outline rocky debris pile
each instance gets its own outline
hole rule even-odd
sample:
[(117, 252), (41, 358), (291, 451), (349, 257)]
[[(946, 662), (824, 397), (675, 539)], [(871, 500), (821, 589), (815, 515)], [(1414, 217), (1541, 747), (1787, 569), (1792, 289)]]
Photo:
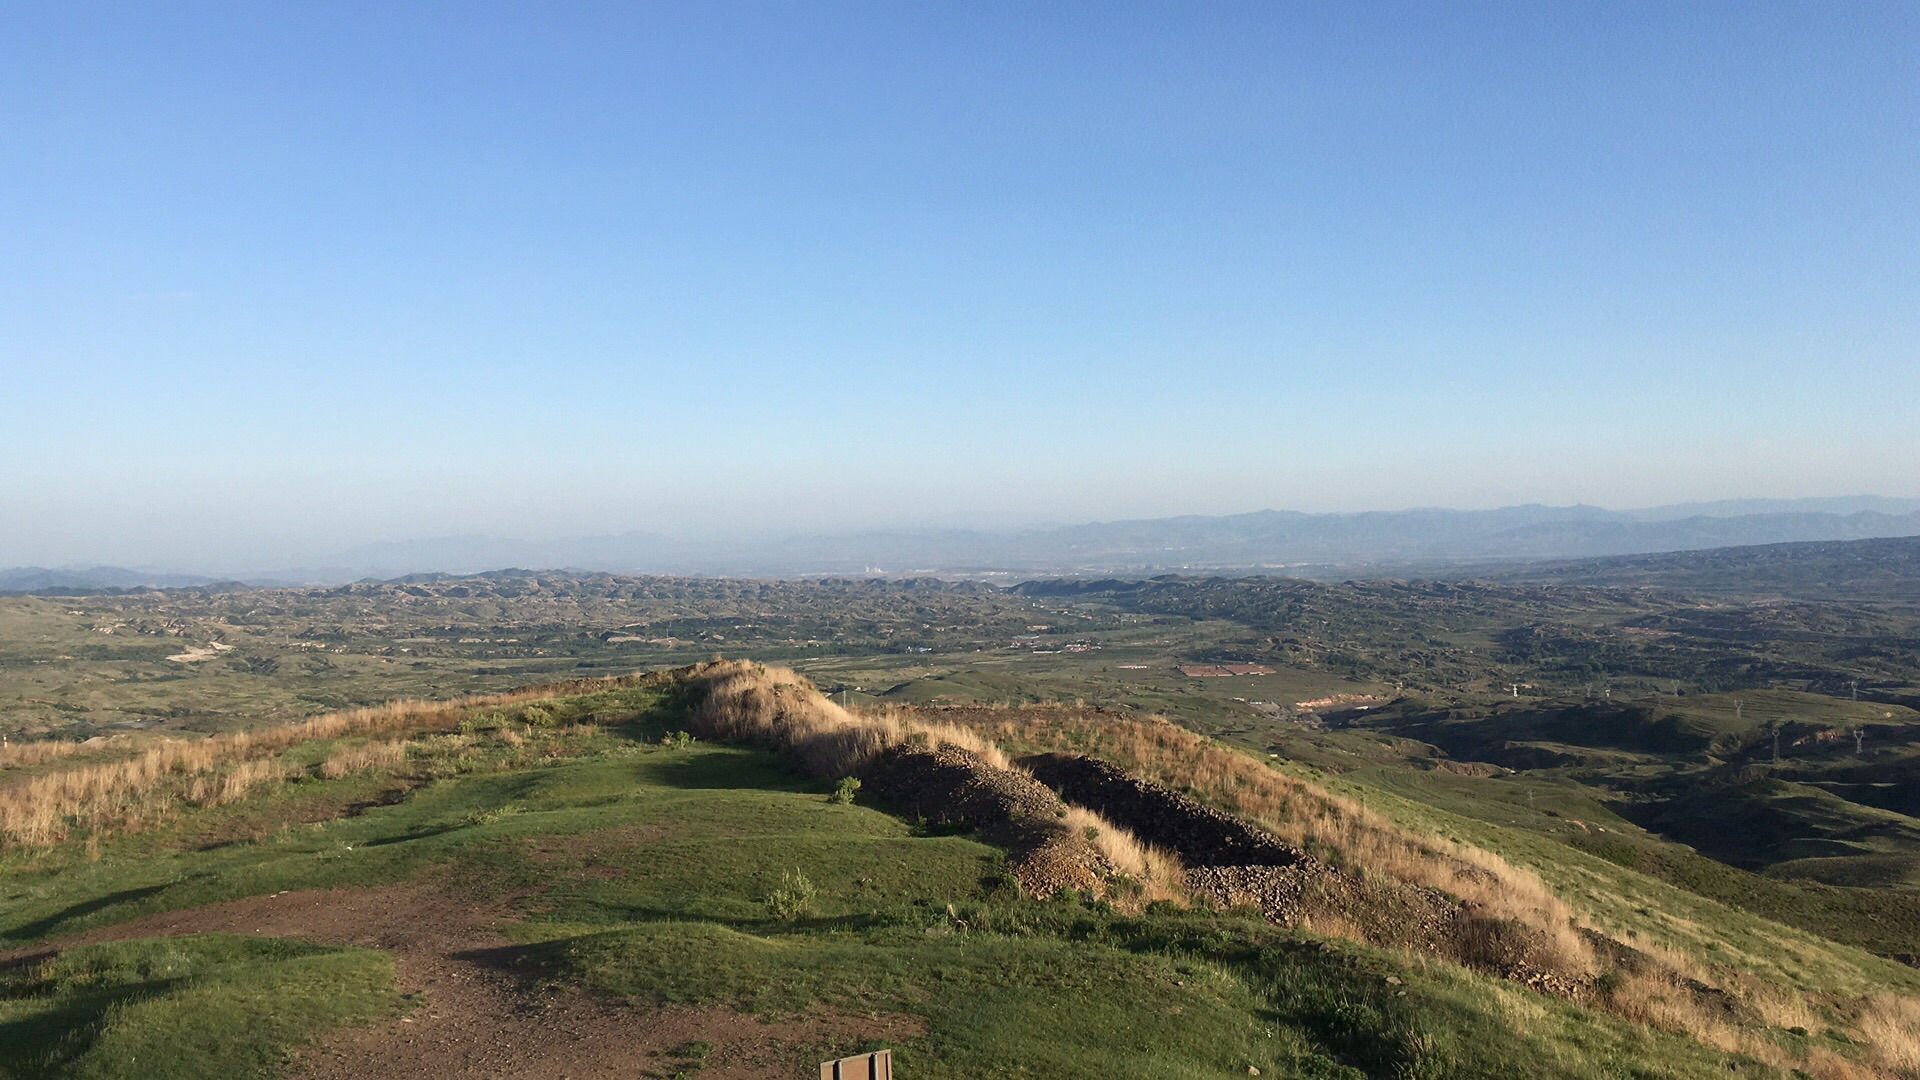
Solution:
[(970, 751), (948, 744), (930, 748), (904, 744), (881, 753), (859, 773), (863, 790), (903, 816), (929, 824), (974, 830), (1009, 851), (1009, 867), (1025, 893), (1042, 899), (1069, 888), (1095, 897), (1102, 894), (1113, 868), (1086, 837), (1075, 834), (1066, 824), (1067, 806), (1053, 790), (1024, 773), (996, 767)]
[(1441, 890), (1348, 866), (1339, 866), (1286, 843), (1241, 818), (1205, 805), (1178, 791), (1136, 777), (1111, 763), (1078, 755), (1055, 753), (1027, 757), (1019, 763), (1061, 798), (1088, 807), (1146, 841), (1178, 855), (1187, 867), (1186, 885), (1194, 900), (1221, 909), (1255, 911), (1272, 923), (1362, 940), (1378, 945), (1436, 954), (1556, 996), (1575, 998), (1590, 992), (1590, 981), (1556, 971), (1544, 959), (1553, 953), (1538, 931), (1476, 908)]
[(1057, 820), (1065, 816), (1065, 804), (1055, 791), (1024, 773), (995, 767), (975, 753), (947, 743), (931, 748), (906, 744), (884, 751), (859, 772), (863, 790), (883, 799), (895, 812), (912, 819), (933, 824), (985, 830), (1010, 822), (1032, 819)]
[(1460, 915), (1460, 904), (1438, 891), (1362, 876), (1310, 858), (1290, 866), (1199, 867), (1188, 871), (1187, 884), (1195, 898), (1224, 909), (1253, 909), (1276, 925), (1307, 927), (1359, 938), (1375, 944), (1442, 952)]
[(1307, 853), (1234, 816), (1204, 804), (1176, 790), (1140, 779), (1110, 763), (1079, 755), (1052, 753), (1023, 758), (1019, 763), (1062, 799), (1087, 807), (1132, 831), (1141, 840), (1179, 855), (1187, 867), (1276, 867), (1296, 865), (1311, 860)]
[(1520, 983), (1538, 992), (1568, 999), (1583, 1000), (1591, 998), (1594, 986), (1589, 982), (1577, 981), (1551, 971), (1535, 968), (1528, 965), (1497, 973), (1508, 980)]
[(1224, 910), (1253, 909), (1277, 925), (1292, 926), (1300, 924), (1304, 913), (1301, 897), (1312, 872), (1308, 867), (1296, 865), (1289, 867), (1255, 866), (1195, 867), (1187, 872), (1187, 885), (1195, 899)]
[(1196, 899), (1224, 909), (1253, 909), (1276, 925), (1330, 928), (1379, 944), (1428, 949), (1438, 948), (1462, 916), (1459, 902), (1439, 891), (1334, 866), (1238, 817), (1202, 803), (1181, 792), (1137, 777), (1112, 763), (1079, 755), (1052, 753), (1025, 758), (1019, 763), (1061, 798), (1092, 809), (1150, 843), (1176, 854), (1188, 868), (1187, 887)]

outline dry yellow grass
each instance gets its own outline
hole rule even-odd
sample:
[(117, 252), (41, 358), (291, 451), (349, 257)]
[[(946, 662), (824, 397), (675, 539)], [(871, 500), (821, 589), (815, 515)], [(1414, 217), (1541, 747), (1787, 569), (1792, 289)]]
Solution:
[(0, 743), (0, 769), (28, 767), (92, 751), (109, 742), (105, 739), (93, 744), (60, 740), (28, 740), (30, 741)]
[[(1818, 1030), (1824, 1022), (1822, 1015), (1803, 997), (1770, 982), (1745, 974), (1737, 974), (1726, 979), (1722, 987), (1745, 1008), (1769, 1026), (1785, 1030), (1799, 1028), (1810, 1031)], [(1699, 974), (1697, 965), (1683, 961), (1669, 965), (1678, 970), (1691, 970)]]
[(756, 743), (778, 747), (796, 758), (810, 774), (829, 778), (847, 775), (867, 765), (876, 755), (916, 737), (932, 745), (951, 745), (978, 755), (994, 768), (1012, 768), (1001, 750), (976, 732), (953, 725), (927, 722), (898, 711), (853, 713), (830, 701), (797, 672), (740, 661), (715, 661), (690, 668), (685, 678), (702, 693), (691, 718), (695, 735), (716, 741)]
[(264, 787), (281, 782), (295, 770), (273, 757), (241, 761), (217, 772), (204, 773), (193, 777), (186, 787), (185, 800), (198, 806), (215, 806), (233, 803)]
[[(702, 738), (777, 746), (815, 775), (831, 778), (854, 772), (885, 750), (908, 742), (959, 747), (997, 768), (1013, 768), (1000, 744), (1094, 754), (1242, 815), (1281, 837), (1354, 869), (1449, 893), (1474, 910), (1530, 930), (1543, 968), (1579, 976), (1604, 966), (1578, 931), (1578, 915), (1539, 878), (1482, 849), (1407, 830), (1358, 804), (1172, 724), (1048, 709), (1041, 723), (1026, 709), (969, 710), (964, 727), (941, 714), (896, 710), (854, 713), (833, 704), (793, 671), (719, 660), (675, 674), (704, 691), (691, 719)], [(95, 844), (102, 831), (162, 819), (178, 804), (228, 804), (284, 780), (292, 770), (277, 755), (307, 741), (359, 737), (368, 741), (335, 750), (318, 768), (329, 778), (403, 764), (408, 735), (450, 732), (474, 712), (632, 683), (631, 677), (557, 684), (441, 702), (401, 701), (339, 712), (256, 732), (94, 747), (70, 743), (26, 743), (0, 748), (0, 767), (31, 767), (97, 751), (116, 756), (25, 776), (0, 788), (0, 840), (15, 846), (54, 845), (78, 824)], [(1828, 1080), (1920, 1076), (1920, 1002), (1887, 993), (1835, 1006), (1831, 1018), (1792, 991), (1706, 968), (1691, 957), (1633, 938), (1651, 965), (1638, 973), (1622, 973), (1603, 1003), (1622, 1016), (1691, 1036), (1704, 1044)], [(1178, 896), (1183, 871), (1176, 859), (1087, 810), (1073, 808), (1064, 827), (1085, 834), (1114, 871), (1142, 885), (1142, 900)], [(1791, 1054), (1766, 1028), (1820, 1028), (1844, 1028), (1865, 1051), (1860, 1059), (1823, 1047)], [(1363, 939), (1362, 928), (1329, 916), (1310, 928), (1331, 935)], [(1694, 992), (1694, 982), (1722, 988), (1740, 1008), (1732, 1012)], [(502, 731), (510, 745), (525, 742), (520, 731)]]
[(319, 771), (324, 778), (335, 779), (361, 772), (396, 769), (405, 764), (407, 753), (406, 740), (383, 740), (337, 749), (320, 764)]
[[(271, 728), (196, 739), (163, 738), (144, 743), (130, 757), (82, 764), (29, 776), (0, 787), (0, 842), (17, 847), (47, 846), (63, 840), (75, 825), (96, 833), (103, 829), (136, 827), (164, 818), (181, 801), (209, 806), (234, 800), (287, 774), (261, 761), (305, 742), (356, 736), (380, 736), (451, 730), (473, 712), (628, 684), (643, 676), (625, 676), (606, 679), (580, 680), (442, 701), (403, 700), (331, 713)], [(35, 751), (22, 750), (16, 765), (26, 762)], [(77, 751), (52, 752), (55, 759)]]
[(1920, 1002), (1890, 994), (1879, 994), (1863, 1002), (1855, 1024), (1857, 1030), (1874, 1050), (1883, 1064), (1904, 1076), (1920, 1076)]
[(1140, 840), (1129, 830), (1107, 821), (1097, 813), (1079, 806), (1070, 806), (1065, 821), (1067, 826), (1088, 836), (1097, 851), (1119, 874), (1142, 886), (1144, 900), (1182, 900), (1185, 896), (1185, 868), (1177, 856)]
[[(961, 717), (968, 726), (1004, 745), (1089, 754), (1112, 761), (1149, 780), (1188, 791), (1344, 866), (1449, 893), (1471, 909), (1531, 933), (1535, 964), (1575, 977), (1599, 973), (1606, 965), (1579, 931), (1583, 919), (1538, 876), (1482, 849), (1434, 836), (1416, 834), (1351, 800), (1273, 769), (1265, 763), (1159, 718), (1143, 720), (1051, 707), (1035, 709), (927, 710), (930, 717)], [(1601, 1004), (1630, 1019), (1688, 1035), (1708, 1046), (1829, 1080), (1875, 1077), (1920, 1077), (1920, 1003), (1890, 994), (1857, 1002), (1850, 1022), (1830, 1025), (1805, 995), (1702, 965), (1697, 959), (1630, 936), (1650, 966), (1637, 973), (1618, 972), (1619, 983)], [(1841, 1026), (1867, 1048), (1868, 1060), (1843, 1056), (1825, 1047), (1791, 1052), (1766, 1029), (1818, 1029)], [(1364, 941), (1365, 931), (1344, 918), (1322, 914), (1309, 918), (1309, 930)], [(1723, 990), (1743, 1008), (1734, 1013), (1693, 989), (1702, 984)]]
[[(930, 746), (951, 746), (973, 753), (991, 769), (1015, 769), (1000, 747), (977, 732), (955, 725), (923, 720), (901, 710), (854, 712), (835, 704), (795, 671), (740, 661), (714, 661), (691, 668), (683, 676), (700, 694), (691, 716), (694, 735), (715, 741), (742, 742), (773, 746), (795, 758), (810, 775), (831, 779), (856, 773), (883, 752), (910, 742)], [(1140, 901), (1177, 900), (1184, 897), (1184, 872), (1173, 855), (1147, 846), (1131, 833), (1082, 808), (1070, 808), (1066, 826), (1085, 835), (1114, 871), (1138, 886)]]
[(1487, 916), (1511, 921), (1535, 931), (1528, 945), (1538, 965), (1576, 980), (1596, 973), (1599, 961), (1578, 930), (1573, 912), (1541, 879), (1487, 851), (1437, 837), (1411, 833), (1352, 800), (1288, 776), (1251, 757), (1163, 720), (1135, 720), (1054, 710), (1043, 725), (1025, 723), (1022, 713), (995, 711), (978, 720), (975, 728), (1001, 742), (1095, 754), (1165, 786), (1194, 791), (1199, 797), (1241, 815), (1285, 840), (1346, 866), (1447, 893)]
[(1682, 1033), (1711, 1048), (1760, 1061), (1782, 1070), (1826, 1080), (1872, 1080), (1920, 1076), (1920, 1004), (1888, 994), (1862, 1001), (1852, 1024), (1835, 1024), (1866, 1049), (1867, 1059), (1845, 1057), (1822, 1045), (1792, 1049), (1767, 1033), (1766, 1026), (1817, 1031), (1827, 1026), (1799, 995), (1777, 988), (1736, 996), (1760, 1018), (1759, 1026), (1696, 993), (1671, 969), (1625, 973), (1605, 1004), (1617, 1014), (1659, 1028)]

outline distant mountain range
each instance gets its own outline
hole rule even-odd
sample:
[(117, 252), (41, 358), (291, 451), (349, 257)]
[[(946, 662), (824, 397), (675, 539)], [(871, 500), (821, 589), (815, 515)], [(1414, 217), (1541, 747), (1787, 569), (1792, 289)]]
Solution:
[(215, 579), (202, 576), (145, 571), (109, 566), (50, 568), (28, 566), (0, 569), (0, 592), (36, 592), (62, 590), (101, 591), (150, 587), (171, 588), (197, 587), (213, 584)]
[[(617, 572), (762, 576), (883, 573), (1070, 574), (1180, 570), (1275, 570), (1323, 575), (1392, 567), (1428, 569), (1464, 564), (1586, 558), (1770, 544), (1920, 535), (1920, 500), (1862, 496), (1798, 500), (1744, 500), (1619, 511), (1596, 507), (1527, 505), (1475, 511), (1433, 509), (1327, 514), (1269, 510), (1228, 516), (1188, 516), (1001, 531), (957, 529), (874, 530), (849, 534), (749, 533), (697, 543), (645, 532), (542, 541), (462, 536), (368, 545), (340, 552), (320, 566), (242, 575), (250, 580), (331, 582), (435, 572), (466, 573), (516, 566)], [(210, 584), (214, 578), (95, 567), (0, 571), (0, 591)]]
[(1616, 586), (1654, 586), (1692, 592), (1773, 592), (1784, 596), (1838, 599), (1859, 597), (1902, 598), (1920, 605), (1920, 536), (1772, 544), (1570, 560), (1537, 561), (1504, 568), (1476, 567), (1470, 572), (1476, 577), (1502, 582)]

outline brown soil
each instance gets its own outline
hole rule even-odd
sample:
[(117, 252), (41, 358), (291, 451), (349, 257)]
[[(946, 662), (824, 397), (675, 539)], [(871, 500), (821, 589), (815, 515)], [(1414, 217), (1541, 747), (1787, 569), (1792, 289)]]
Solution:
[(416, 884), (369, 889), (287, 892), (150, 916), (1, 956), (0, 963), (30, 963), (71, 946), (101, 941), (208, 933), (255, 934), (386, 950), (395, 961), (396, 983), (419, 1007), (388, 1022), (331, 1033), (299, 1053), (290, 1074), (311, 1080), (399, 1076), (473, 1078), (512, 1076), (550, 1080), (670, 1075), (693, 1064), (688, 1046), (705, 1042), (698, 1075), (719, 1080), (811, 1075), (821, 1047), (848, 1047), (867, 1039), (899, 1041), (924, 1030), (916, 1017), (821, 1010), (802, 1018), (772, 1022), (723, 1007), (631, 1007), (570, 990), (537, 987), (512, 969), (513, 951), (494, 928), (514, 917), (513, 903), (478, 904)]

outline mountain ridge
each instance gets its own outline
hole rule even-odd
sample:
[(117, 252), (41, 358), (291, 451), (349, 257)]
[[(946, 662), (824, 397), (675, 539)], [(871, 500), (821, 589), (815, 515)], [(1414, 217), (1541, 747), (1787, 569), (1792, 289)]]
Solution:
[(465, 574), (519, 565), (620, 573), (767, 576), (888, 573), (1070, 573), (1199, 569), (1333, 571), (1374, 566), (1581, 559), (1795, 542), (1822, 542), (1920, 535), (1920, 499), (1853, 496), (1802, 500), (1738, 500), (1622, 510), (1586, 505), (1525, 504), (1482, 510), (1431, 508), (1329, 514), (1267, 509), (1238, 514), (1126, 519), (1020, 529), (900, 528), (827, 533), (743, 531), (717, 538), (690, 541), (647, 530), (536, 541), (468, 534), (359, 545), (301, 567), (262, 567), (209, 575), (109, 567), (0, 570), (0, 590), (204, 585), (232, 577), (260, 583), (329, 583), (430, 573)]
[[(545, 541), (455, 539), (389, 543), (342, 553), (328, 564), (362, 568), (366, 577), (427, 571), (470, 572), (502, 566), (560, 566), (602, 571), (751, 575), (955, 571), (1068, 571), (1108, 569), (1273, 568), (1312, 563), (1359, 565), (1376, 562), (1568, 559), (1786, 542), (1859, 539), (1920, 534), (1920, 500), (1851, 498), (1815, 502), (1852, 511), (1800, 510), (1789, 502), (1745, 501), (1732, 508), (1764, 507), (1763, 513), (1714, 513), (1712, 505), (1690, 504), (1697, 512), (1675, 517), (1657, 508), (1621, 511), (1580, 504), (1563, 507), (1529, 504), (1485, 510), (1417, 509), (1328, 514), (1282, 510), (1118, 520), (1015, 530), (955, 529), (873, 529), (842, 533), (744, 533), (703, 542), (640, 532)], [(1864, 501), (1887, 509), (1851, 509)]]

